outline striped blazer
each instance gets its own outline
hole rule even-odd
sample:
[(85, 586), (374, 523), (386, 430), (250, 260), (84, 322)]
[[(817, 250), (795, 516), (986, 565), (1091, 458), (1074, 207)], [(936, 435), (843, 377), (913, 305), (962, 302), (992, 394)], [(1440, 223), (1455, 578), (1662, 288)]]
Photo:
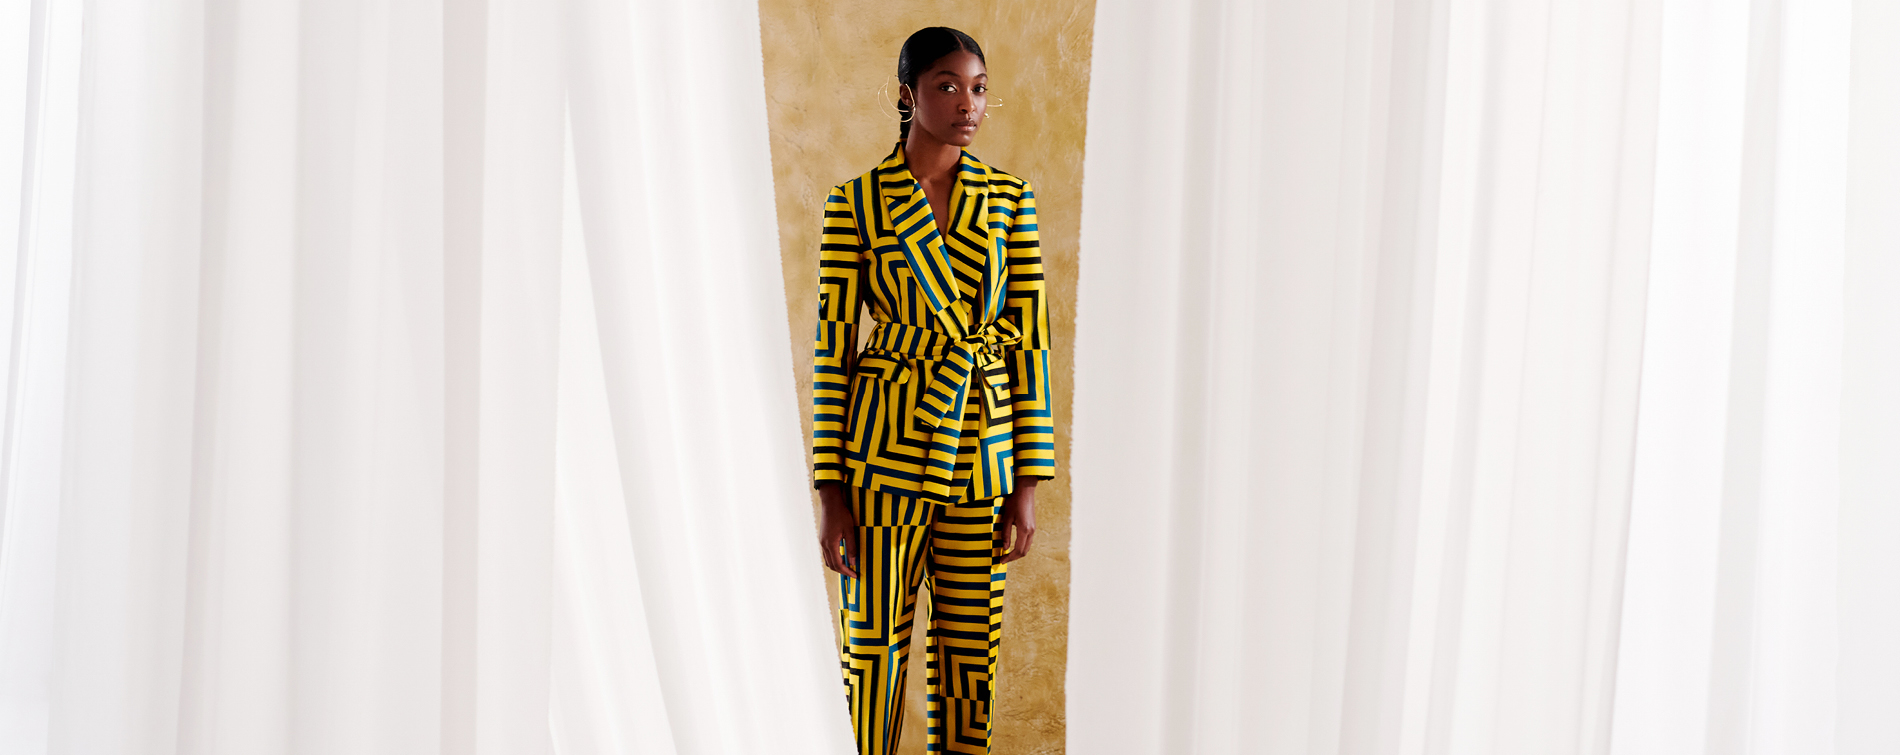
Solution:
[[(870, 490), (916, 495), (943, 502), (975, 501), (1007, 494), (1018, 476), (1048, 478), (1054, 475), (1054, 437), (1049, 376), (1050, 337), (1034, 193), (1028, 182), (988, 166), (965, 151), (960, 159), (947, 236), (939, 234), (929, 202), (905, 164), (902, 141), (877, 168), (832, 190), (825, 205), (819, 276), (819, 315), (814, 344), (813, 409), (813, 484), (836, 481)], [(860, 308), (867, 303), (873, 322), (865, 348), (856, 354)]]

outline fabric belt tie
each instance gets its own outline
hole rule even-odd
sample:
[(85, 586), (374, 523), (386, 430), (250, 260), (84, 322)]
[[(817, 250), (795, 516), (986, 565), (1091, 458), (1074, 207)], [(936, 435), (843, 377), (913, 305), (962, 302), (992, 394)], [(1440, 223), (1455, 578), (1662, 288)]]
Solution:
[(878, 323), (865, 351), (880, 351), (909, 358), (936, 360), (937, 364), (912, 413), (913, 428), (936, 437), (944, 435), (943, 426), (947, 419), (960, 420), (965, 411), (975, 376), (982, 375), (978, 393), (987, 417), (995, 417), (1008, 401), (1008, 374), (1002, 358), (1008, 348), (1020, 342), (1021, 334), (1012, 321), (996, 320), (960, 339), (938, 331), (895, 323)]

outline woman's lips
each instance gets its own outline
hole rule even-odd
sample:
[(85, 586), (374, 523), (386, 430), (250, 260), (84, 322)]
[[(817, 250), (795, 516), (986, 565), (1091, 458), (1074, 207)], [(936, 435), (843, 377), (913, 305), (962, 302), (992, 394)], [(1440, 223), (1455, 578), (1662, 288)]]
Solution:
[(976, 130), (978, 125), (977, 122), (971, 121), (973, 122), (961, 122), (953, 124), (953, 128), (963, 131), (972, 131)]

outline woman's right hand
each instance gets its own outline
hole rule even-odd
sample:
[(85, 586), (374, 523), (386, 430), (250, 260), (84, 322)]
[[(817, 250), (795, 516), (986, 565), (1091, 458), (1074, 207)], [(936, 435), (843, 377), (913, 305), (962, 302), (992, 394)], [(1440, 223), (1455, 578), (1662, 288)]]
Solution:
[[(833, 571), (852, 578), (857, 578), (858, 530), (857, 523), (846, 499), (844, 487), (839, 483), (828, 483), (820, 486), (818, 490), (822, 508), (819, 530), (819, 541), (825, 566)], [(843, 553), (838, 550), (842, 541)]]

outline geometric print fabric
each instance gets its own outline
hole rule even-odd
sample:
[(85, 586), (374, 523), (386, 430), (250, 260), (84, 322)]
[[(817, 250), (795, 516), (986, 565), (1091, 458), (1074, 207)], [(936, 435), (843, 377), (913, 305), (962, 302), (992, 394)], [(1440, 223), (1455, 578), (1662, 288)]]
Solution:
[[(877, 168), (832, 190), (826, 202), (820, 248), (819, 317), (813, 343), (813, 480), (950, 502), (981, 500), (1010, 493), (1018, 477), (1050, 478), (1054, 473), (1054, 444), (1049, 375), (1050, 336), (1035, 195), (1028, 182), (987, 165), (966, 152), (961, 156), (943, 233), (906, 161), (901, 141)], [(864, 351), (855, 354), (861, 307), (868, 309), (873, 322)]]
[(1004, 551), (1004, 535), (1000, 529), (1001, 497), (963, 504), (940, 504), (919, 497), (849, 488), (849, 499), (858, 524), (860, 578), (840, 577), (841, 664), (860, 755), (887, 755), (897, 750), (903, 716), (905, 674), (920, 594), (924, 601), (926, 660), (926, 751), (988, 754), (1007, 567), (997, 561)]

